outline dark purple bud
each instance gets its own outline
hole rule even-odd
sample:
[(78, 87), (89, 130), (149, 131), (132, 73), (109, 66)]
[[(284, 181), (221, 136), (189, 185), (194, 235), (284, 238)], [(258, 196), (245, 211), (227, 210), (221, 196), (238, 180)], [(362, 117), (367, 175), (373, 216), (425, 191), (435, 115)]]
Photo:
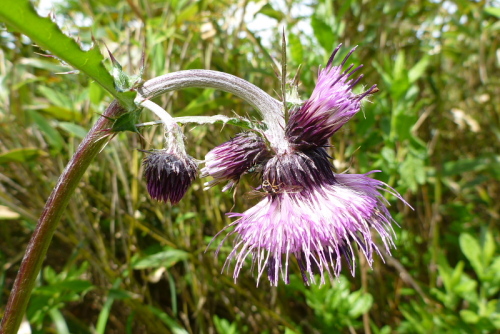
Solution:
[(216, 147), (207, 153), (205, 160), (205, 167), (201, 169), (202, 177), (210, 176), (214, 179), (204, 184), (208, 188), (225, 181), (229, 181), (223, 189), (224, 192), (229, 189), (237, 183), (243, 174), (257, 170), (259, 165), (268, 158), (270, 154), (264, 140), (260, 136), (253, 132), (245, 132), (240, 133), (230, 140)]
[(171, 152), (167, 150), (155, 150), (149, 153), (143, 162), (145, 169), (144, 173), (147, 181), (147, 188), (149, 193), (152, 198), (161, 201), (166, 202), (170, 201), (173, 205), (180, 201), (195, 178), (197, 174), (197, 163), (195, 159), (189, 156)]

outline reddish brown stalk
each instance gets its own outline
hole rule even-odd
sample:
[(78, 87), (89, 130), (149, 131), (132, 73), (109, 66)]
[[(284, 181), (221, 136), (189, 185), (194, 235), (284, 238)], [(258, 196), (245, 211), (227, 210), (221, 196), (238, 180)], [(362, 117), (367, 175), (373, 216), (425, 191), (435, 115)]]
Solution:
[(113, 101), (86, 136), (67, 165), (46, 203), (37, 225), (29, 243), (11, 292), (0, 327), (0, 334), (12, 334), (17, 333), (28, 303), (37, 276), (41, 268), (56, 227), (71, 197), (81, 178), (94, 158), (106, 144), (108, 136), (102, 131), (112, 126), (111, 119), (116, 118), (127, 111), (116, 101)]

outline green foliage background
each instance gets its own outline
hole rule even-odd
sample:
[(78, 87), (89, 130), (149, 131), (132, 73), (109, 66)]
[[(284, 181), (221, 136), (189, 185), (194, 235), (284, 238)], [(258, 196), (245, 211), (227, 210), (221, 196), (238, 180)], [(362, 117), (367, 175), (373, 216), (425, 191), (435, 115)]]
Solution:
[[(377, 168), (384, 172), (376, 175), (403, 194), (415, 211), (390, 198), (391, 210), (401, 227), (395, 227), (397, 249), (384, 262), (379, 258), (371, 270), (361, 256), (355, 278), (346, 271), (332, 286), (304, 287), (296, 270), (290, 284), (271, 289), (264, 278), (257, 287), (248, 264), (234, 284), (231, 271), (220, 273), (231, 246), (227, 240), (216, 257), (215, 250), (222, 237), (206, 248), (213, 236), (231, 221), (223, 215), (231, 210), (241, 212), (253, 204), (241, 197), (254, 180), (245, 180), (235, 196), (220, 191), (220, 187), (205, 192), (199, 179), (178, 206), (172, 206), (150, 201), (143, 181), (140, 149), (161, 148), (162, 132), (156, 127), (141, 129), (142, 137), (126, 132), (111, 141), (88, 170), (59, 225), (26, 315), (35, 333), (356, 333), (486, 333), (500, 331), (500, 252), (499, 248), (500, 194), (500, 37), (500, 4), (496, 2), (444, 1), (314, 1), (228, 2), (220, 1), (88, 0), (57, 3), (53, 12), (62, 30), (87, 48), (95, 37), (102, 52), (105, 43), (127, 72), (138, 75), (142, 50), (146, 55), (145, 79), (179, 70), (203, 68), (227, 72), (250, 81), (276, 97), (280, 87), (272, 58), (280, 60), (281, 26), (286, 25), (288, 44), (288, 68), (292, 75), (301, 64), (301, 99), (306, 99), (312, 91), (318, 71), (338, 43), (345, 43), (342, 53), (359, 44), (350, 61), (365, 64), (363, 85), (378, 84), (380, 90), (356, 117), (334, 136), (330, 152), (339, 172), (363, 173)], [(28, 241), (48, 195), (80, 140), (113, 97), (82, 74), (56, 74), (73, 70), (36, 53), (45, 53), (20, 34), (0, 31), (0, 307), (2, 311)], [(226, 114), (258, 116), (250, 107), (230, 94), (212, 90), (190, 89), (165, 95), (157, 101), (176, 116)], [(239, 130), (228, 125), (185, 127), (189, 153), (201, 160), (209, 149), (227, 140)], [(154, 119), (149, 113), (143, 113), (142, 122)]]

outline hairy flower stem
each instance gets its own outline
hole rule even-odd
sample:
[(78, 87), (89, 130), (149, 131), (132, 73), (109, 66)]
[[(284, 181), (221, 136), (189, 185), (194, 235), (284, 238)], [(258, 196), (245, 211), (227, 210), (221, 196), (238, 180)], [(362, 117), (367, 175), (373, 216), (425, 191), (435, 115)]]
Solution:
[[(0, 326), (0, 334), (16, 334), (26, 310), (32, 290), (58, 223), (77, 185), (93, 159), (104, 147), (108, 139), (103, 130), (110, 128), (113, 124), (110, 119), (117, 118), (127, 111), (118, 102), (114, 100), (86, 136), (61, 175), (46, 204), (28, 246), (13, 287)], [(284, 138), (284, 124), (282, 104), (257, 87), (244, 80), (231, 75), (220, 72), (205, 70), (191, 70), (172, 73), (147, 81), (138, 91), (139, 100), (146, 100), (166, 92), (190, 87), (209, 88), (214, 88), (235, 94), (249, 103), (261, 113), (268, 127), (269, 133), (276, 138), (278, 143)]]
[(226, 73), (208, 70), (187, 70), (167, 74), (147, 81), (138, 89), (138, 95), (135, 100), (139, 103), (143, 100), (147, 100), (164, 93), (182, 88), (198, 87), (199, 88), (213, 88), (222, 90), (233, 94), (243, 99), (260, 112), (267, 127), (266, 136), (270, 141), (273, 148), (279, 152), (288, 150), (288, 143), (285, 139), (285, 135), (284, 130), (285, 126), (283, 104), (269, 95), (259, 88), (245, 80)]
[(165, 143), (167, 148), (176, 149), (185, 154), (185, 148), (182, 131), (175, 121), (173, 117), (161, 107), (155, 103), (150, 100), (141, 100), (141, 96), (139, 94), (136, 100), (136, 104), (146, 108), (151, 111), (158, 116), (163, 124), (165, 131)]
[(102, 149), (108, 140), (102, 131), (112, 126), (111, 118), (116, 118), (127, 111), (114, 100), (86, 136), (67, 165), (46, 203), (42, 213), (28, 246), (10, 295), (0, 327), (0, 334), (12, 334), (17, 333), (28, 303), (32, 290), (58, 223), (71, 197), (81, 178), (93, 159)]

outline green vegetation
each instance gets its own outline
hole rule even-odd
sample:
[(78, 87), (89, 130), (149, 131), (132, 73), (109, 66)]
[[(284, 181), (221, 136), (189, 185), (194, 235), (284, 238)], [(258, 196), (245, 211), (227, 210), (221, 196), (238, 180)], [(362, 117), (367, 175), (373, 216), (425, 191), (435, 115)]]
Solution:
[[(142, 175), (142, 149), (162, 148), (163, 136), (160, 126), (140, 127), (139, 134), (124, 131), (112, 139), (87, 169), (59, 223), (25, 314), (34, 333), (477, 333), (500, 332), (500, 201), (500, 39), (500, 8), (473, 1), (312, 1), (308, 6), (296, 1), (255, 2), (126, 0), (55, 2), (53, 13), (67, 38), (55, 30), (47, 45), (35, 38), (48, 20), (26, 23), (32, 13), (18, 1), (19, 9), (0, 5), (0, 17), (27, 16), (6, 23), (0, 35), (0, 315), (4, 309), (28, 242), (45, 203), (63, 169), (84, 136), (115, 97), (132, 110), (133, 93), (127, 90), (139, 83), (113, 68), (104, 43), (128, 75), (140, 75), (142, 54), (146, 55), (142, 79), (186, 69), (213, 69), (246, 79), (278, 99), (281, 85), (275, 71), (281, 56), (281, 27), (285, 24), (288, 47), (287, 67), (291, 77), (301, 65), (299, 95), (305, 100), (313, 90), (319, 66), (324, 66), (336, 45), (344, 43), (343, 54), (356, 45), (360, 45), (349, 61), (364, 65), (362, 85), (378, 84), (380, 92), (370, 97), (362, 112), (333, 137), (329, 151), (339, 172), (364, 173), (378, 168), (383, 171), (376, 176), (398, 190), (415, 210), (389, 196), (391, 211), (400, 226), (395, 226), (397, 250), (376, 260), (371, 270), (360, 255), (355, 278), (347, 270), (331, 285), (304, 287), (298, 267), (294, 267), (290, 284), (271, 289), (264, 277), (257, 288), (248, 263), (234, 283), (231, 270), (220, 273), (232, 246), (226, 241), (215, 256), (222, 234), (207, 248), (211, 239), (232, 221), (224, 213), (241, 212), (254, 203), (242, 196), (251, 189), (249, 177), (241, 183), (235, 195), (221, 192), (221, 186), (203, 192), (203, 180), (197, 179), (180, 204), (172, 206), (150, 200)], [(259, 118), (258, 113), (237, 97), (219, 90), (190, 88), (156, 97), (155, 101), (176, 117), (226, 115), (207, 125), (184, 125), (189, 155), (201, 160), (210, 149), (235, 135), (246, 121), (234, 117)], [(130, 112), (126, 117), (137, 118), (139, 123), (157, 119), (150, 113)], [(39, 54), (53, 54), (66, 63)], [(95, 47), (88, 54), (78, 47)], [(19, 33), (30, 34), (32, 41)]]

